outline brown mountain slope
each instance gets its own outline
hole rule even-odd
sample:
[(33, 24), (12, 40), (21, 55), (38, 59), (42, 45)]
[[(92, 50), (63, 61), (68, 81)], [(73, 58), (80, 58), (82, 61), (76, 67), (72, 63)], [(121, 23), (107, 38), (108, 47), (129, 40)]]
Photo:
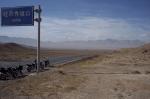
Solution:
[[(0, 61), (17, 61), (24, 60), (35, 59), (36, 57), (36, 49), (32, 48), (34, 47), (25, 46), (14, 43), (0, 43)], [(72, 55), (87, 54), (94, 54), (98, 52), (92, 51), (87, 51), (83, 50), (85, 51), (75, 50), (62, 50), (58, 49), (60, 50), (56, 49), (45, 49), (41, 48), (41, 58), (43, 58), (53, 56), (57, 56)]]
[(14, 43), (0, 43), (0, 61), (12, 61), (21, 60), (23, 58), (30, 58), (36, 54), (34, 52), (35, 50), (31, 48), (28, 48), (24, 46)]
[(150, 64), (150, 44), (146, 44), (140, 47), (134, 48), (129, 48), (121, 49), (117, 52), (107, 56), (105, 60), (103, 62), (107, 64), (126, 65), (146, 65)]
[(7, 52), (20, 51), (31, 50), (33, 49), (30, 49), (21, 45), (14, 43), (0, 43), (0, 51), (3, 52)]

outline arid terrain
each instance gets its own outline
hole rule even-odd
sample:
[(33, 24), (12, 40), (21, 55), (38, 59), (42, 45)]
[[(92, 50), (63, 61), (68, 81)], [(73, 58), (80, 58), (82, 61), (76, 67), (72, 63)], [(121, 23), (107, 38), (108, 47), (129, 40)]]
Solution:
[[(0, 43), (0, 61), (20, 61), (25, 60), (36, 59), (36, 48), (28, 46), (25, 46), (14, 43)], [(97, 52), (109, 52), (104, 50), (102, 51), (98, 51), (94, 50), (96, 51), (80, 50), (74, 50), (58, 49), (54, 49), (48, 50), (50, 49), (43, 49), (42, 47), (41, 52), (41, 58), (43, 58), (51, 56), (61, 56), (68, 55), (66, 56), (73, 55), (80, 55), (84, 54), (82, 55), (86, 54), (90, 55), (97, 54)]]
[[(74, 53), (77, 54), (89, 53), (90, 54), (98, 54), (98, 57), (90, 60), (81, 61), (79, 62), (61, 66), (60, 67), (50, 68), (46, 71), (38, 74), (32, 74), (20, 79), (4, 81), (0, 81), (0, 93), (1, 99), (150, 99), (150, 44), (146, 44), (146, 45), (136, 48), (121, 49), (116, 51), (107, 52), (99, 51), (94, 52), (90, 51), (85, 52), (83, 51), (61, 51), (61, 53), (70, 54)], [(45, 55), (50, 55), (49, 53)], [(26, 53), (23, 55), (26, 56)]]

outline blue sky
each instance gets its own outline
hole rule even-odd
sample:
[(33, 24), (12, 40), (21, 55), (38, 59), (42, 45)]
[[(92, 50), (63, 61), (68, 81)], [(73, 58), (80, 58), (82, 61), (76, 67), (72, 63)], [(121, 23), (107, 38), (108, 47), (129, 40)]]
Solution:
[[(40, 4), (43, 10), (42, 15), (43, 20), (42, 21), (41, 39), (43, 40), (50, 41), (83, 40), (88, 40), (111, 39), (133, 39), (146, 40), (150, 41), (150, 10), (149, 12), (150, 6), (150, 0), (0, 0), (0, 7), (10, 7), (19, 6), (36, 5)], [(36, 26), (24, 27), (0, 27), (0, 35), (3, 36), (28, 37), (29, 38), (37, 38), (37, 24), (34, 25)]]

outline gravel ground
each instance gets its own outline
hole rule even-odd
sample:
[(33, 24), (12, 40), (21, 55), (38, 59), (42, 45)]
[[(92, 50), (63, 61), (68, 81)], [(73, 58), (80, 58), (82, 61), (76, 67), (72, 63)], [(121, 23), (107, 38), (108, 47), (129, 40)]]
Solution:
[(38, 74), (33, 74), (30, 76), (24, 78), (11, 81), (1, 81), (0, 84), (0, 94), (2, 99), (150, 99), (150, 60), (149, 55), (145, 54), (144, 55), (140, 53), (130, 53), (130, 51), (128, 52), (124, 51), (122, 52), (116, 53), (108, 55), (100, 56), (99, 57), (94, 59), (81, 62), (74, 64), (65, 65), (61, 67), (51, 69), (44, 72), (42, 72)]

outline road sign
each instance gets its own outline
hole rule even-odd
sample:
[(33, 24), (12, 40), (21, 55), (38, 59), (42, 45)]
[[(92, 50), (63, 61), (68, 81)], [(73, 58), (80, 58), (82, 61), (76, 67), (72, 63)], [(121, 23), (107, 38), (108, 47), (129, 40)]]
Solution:
[[(30, 26), (34, 25), (34, 21), (38, 22), (38, 33), (37, 48), (37, 73), (39, 72), (40, 62), (40, 39), (41, 23), (41, 14), (42, 10), (40, 6), (39, 4), (38, 9), (35, 9), (34, 11), (34, 6), (30, 6), (14, 7), (7, 7), (1, 8), (1, 25), (4, 26)], [(38, 15), (38, 18), (34, 19), (34, 13), (35, 11)]]
[(1, 8), (1, 25), (4, 26), (30, 26), (34, 25), (34, 6), (25, 6), (21, 7), (7, 7)]

